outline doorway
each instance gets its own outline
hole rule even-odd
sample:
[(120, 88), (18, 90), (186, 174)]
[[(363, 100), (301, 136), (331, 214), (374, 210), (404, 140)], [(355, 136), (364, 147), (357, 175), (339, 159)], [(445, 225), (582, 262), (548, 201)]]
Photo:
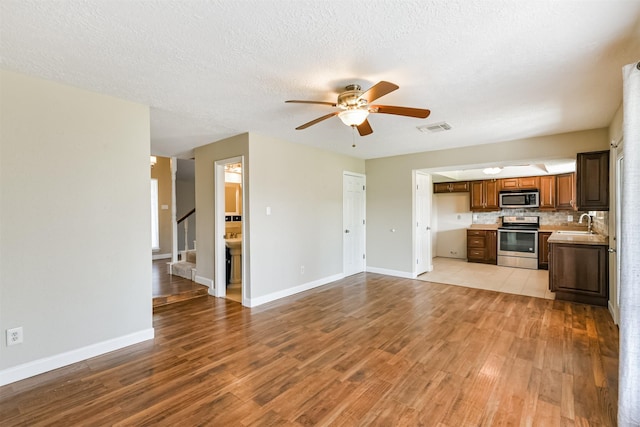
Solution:
[(431, 214), (432, 186), (431, 175), (414, 171), (414, 241), (415, 245), (414, 250), (415, 268), (414, 273), (414, 277), (433, 270), (431, 250), (431, 222), (430, 218)]
[(216, 161), (214, 177), (215, 205), (214, 213), (215, 217), (215, 275), (214, 293), (216, 297), (226, 298), (246, 305), (245, 255), (246, 251), (245, 239), (244, 194), (244, 158), (242, 156)]
[(343, 172), (343, 267), (344, 275), (348, 276), (365, 271), (366, 267), (366, 246), (365, 242), (366, 212), (366, 179), (365, 175), (349, 172)]

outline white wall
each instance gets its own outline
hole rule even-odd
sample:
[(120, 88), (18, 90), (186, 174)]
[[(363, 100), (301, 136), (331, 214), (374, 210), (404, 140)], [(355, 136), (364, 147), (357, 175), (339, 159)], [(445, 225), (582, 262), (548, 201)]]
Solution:
[(447, 194), (434, 194), (434, 205), (437, 204), (437, 221), (438, 225), (436, 250), (433, 256), (466, 259), (467, 252), (466, 231), (472, 222), (472, 213), (470, 210), (470, 197), (469, 193), (451, 193)]
[(460, 166), (516, 160), (524, 161), (573, 157), (579, 152), (596, 151), (608, 148), (608, 129), (599, 129), (511, 141), (485, 145), (419, 153), (376, 159), (366, 160), (367, 185), (367, 267), (392, 270), (412, 274), (412, 196), (411, 192), (412, 170), (444, 167), (453, 168)]
[[(145, 106), (10, 72), (0, 71), (0, 331), (0, 384), (10, 382), (152, 337), (152, 315), (150, 230), (149, 109)], [(7, 348), (4, 337), (6, 328), (24, 327), (24, 343)]]

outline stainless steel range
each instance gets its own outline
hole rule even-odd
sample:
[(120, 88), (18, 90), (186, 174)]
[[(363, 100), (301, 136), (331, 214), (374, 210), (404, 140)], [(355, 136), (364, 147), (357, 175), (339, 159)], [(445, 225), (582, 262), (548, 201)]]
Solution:
[(538, 269), (538, 240), (539, 216), (504, 216), (502, 219), (502, 226), (498, 228), (498, 239), (497, 264), (503, 266), (533, 269)]

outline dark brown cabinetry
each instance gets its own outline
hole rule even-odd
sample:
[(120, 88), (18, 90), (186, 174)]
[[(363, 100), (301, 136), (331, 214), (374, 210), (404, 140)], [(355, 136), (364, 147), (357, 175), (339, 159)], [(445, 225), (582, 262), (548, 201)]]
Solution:
[(506, 190), (532, 189), (538, 189), (540, 184), (540, 177), (535, 176), (535, 177), (506, 178), (500, 180), (501, 182), (501, 189)]
[(548, 240), (552, 232), (538, 232), (538, 268), (548, 270), (549, 266), (548, 267), (549, 261), (549, 251)]
[(575, 173), (567, 173), (567, 174), (556, 175), (556, 209), (563, 210), (575, 210)]
[(550, 247), (549, 260), (549, 287), (556, 295), (556, 299), (565, 300), (595, 305), (606, 306), (608, 301), (608, 254), (606, 245), (588, 245), (551, 243)]
[(434, 193), (444, 193), (465, 192), (469, 192), (469, 181), (462, 181), (460, 182), (454, 182), (434, 183)]
[(556, 177), (552, 175), (538, 177), (540, 178), (539, 196), (540, 198), (540, 210), (549, 209), (556, 209)]
[(609, 210), (609, 150), (605, 151), (591, 152), (577, 154), (576, 170), (576, 198), (578, 210)]
[(499, 192), (499, 181), (494, 179), (493, 180), (471, 181), (470, 184), (470, 209), (473, 211), (492, 211), (499, 210), (499, 202), (498, 198)]
[(491, 264), (497, 265), (497, 231), (493, 230), (481, 230), (467, 229), (467, 256), (468, 262), (473, 262)]

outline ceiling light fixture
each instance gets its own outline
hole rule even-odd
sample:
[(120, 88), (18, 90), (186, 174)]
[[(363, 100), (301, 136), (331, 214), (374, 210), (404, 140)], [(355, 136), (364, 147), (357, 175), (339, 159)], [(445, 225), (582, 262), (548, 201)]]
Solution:
[(356, 108), (354, 109), (348, 109), (343, 111), (338, 114), (338, 116), (346, 126), (358, 126), (364, 122), (367, 118), (369, 114), (369, 111), (365, 109), (360, 109)]
[(503, 168), (501, 167), (491, 167), (483, 169), (483, 173), (489, 175), (493, 175), (497, 174), (501, 172)]

